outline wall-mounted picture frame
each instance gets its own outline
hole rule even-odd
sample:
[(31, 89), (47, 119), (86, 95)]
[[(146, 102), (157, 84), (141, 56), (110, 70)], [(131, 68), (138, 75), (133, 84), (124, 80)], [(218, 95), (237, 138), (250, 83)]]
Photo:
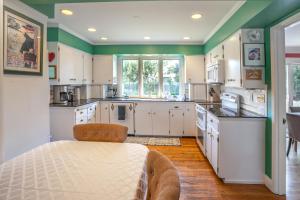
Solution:
[(261, 69), (246, 69), (246, 80), (262, 80), (263, 76), (263, 70)]
[(243, 46), (243, 56), (244, 66), (249, 67), (253, 66), (256, 67), (263, 67), (265, 64), (265, 58), (264, 43), (244, 43)]
[(43, 24), (28, 17), (7, 7), (4, 7), (4, 45), (4, 61), (3, 66), (4, 74), (29, 75), (43, 76), (43, 32), (44, 28)]
[(57, 66), (55, 65), (49, 65), (49, 69), (48, 67), (49, 73), (49, 78), (50, 80), (54, 80), (57, 79)]

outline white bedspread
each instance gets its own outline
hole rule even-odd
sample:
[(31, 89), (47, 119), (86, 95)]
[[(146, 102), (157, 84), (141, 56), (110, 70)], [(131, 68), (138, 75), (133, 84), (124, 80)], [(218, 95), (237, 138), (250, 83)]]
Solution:
[(127, 144), (92, 142), (64, 141), (60, 141), (43, 145), (12, 160), (6, 162), (0, 165), (0, 200), (17, 200), (21, 199), (32, 200), (138, 200), (145, 199), (145, 194), (147, 189), (146, 162), (148, 151), (147, 147), (137, 144)]

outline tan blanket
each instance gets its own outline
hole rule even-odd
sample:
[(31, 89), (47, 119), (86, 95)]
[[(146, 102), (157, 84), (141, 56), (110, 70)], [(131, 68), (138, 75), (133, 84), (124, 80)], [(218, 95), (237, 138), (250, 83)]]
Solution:
[(59, 141), (43, 145), (12, 160), (6, 162), (0, 165), (0, 200), (17, 200), (21, 199), (36, 200), (140, 200), (145, 199), (145, 194), (147, 189), (146, 162), (148, 151), (147, 147), (138, 144), (89, 142), (67, 141)]

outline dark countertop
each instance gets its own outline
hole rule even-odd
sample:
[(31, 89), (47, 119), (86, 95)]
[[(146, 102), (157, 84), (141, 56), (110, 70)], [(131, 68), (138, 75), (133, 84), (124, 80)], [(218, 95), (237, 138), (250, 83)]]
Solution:
[(211, 113), (217, 117), (224, 118), (266, 118), (265, 116), (254, 113), (249, 111), (243, 110), (242, 110), (239, 112), (235, 112), (231, 110), (224, 108), (223, 108), (219, 105), (210, 105), (212, 106), (207, 106), (207, 111)]
[(208, 102), (204, 100), (172, 100), (162, 99), (158, 99), (134, 98), (92, 98), (90, 99), (82, 100), (71, 102), (69, 102), (65, 104), (53, 104), (55, 103), (50, 104), (50, 107), (77, 107), (82, 106), (99, 101), (106, 101), (123, 102), (141, 102), (139, 101), (148, 102), (190, 102), (201, 103), (205, 104)]

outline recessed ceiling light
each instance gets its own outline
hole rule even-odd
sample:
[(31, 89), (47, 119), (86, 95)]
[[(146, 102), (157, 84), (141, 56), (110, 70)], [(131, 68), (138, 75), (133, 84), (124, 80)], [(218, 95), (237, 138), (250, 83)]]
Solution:
[(88, 28), (88, 31), (91, 32), (96, 32), (96, 29), (94, 28)]
[(144, 39), (146, 40), (150, 40), (152, 38), (148, 36), (145, 36)]
[(190, 40), (192, 38), (189, 37), (185, 37), (182, 39), (186, 40)]
[(70, 10), (66, 9), (62, 9), (61, 12), (63, 14), (69, 16), (73, 15), (73, 12)]
[(190, 17), (193, 19), (199, 19), (203, 16), (201, 14), (197, 13), (195, 14), (194, 14)]
[(108, 40), (108, 38), (106, 37), (101, 37), (100, 39), (104, 41)]

